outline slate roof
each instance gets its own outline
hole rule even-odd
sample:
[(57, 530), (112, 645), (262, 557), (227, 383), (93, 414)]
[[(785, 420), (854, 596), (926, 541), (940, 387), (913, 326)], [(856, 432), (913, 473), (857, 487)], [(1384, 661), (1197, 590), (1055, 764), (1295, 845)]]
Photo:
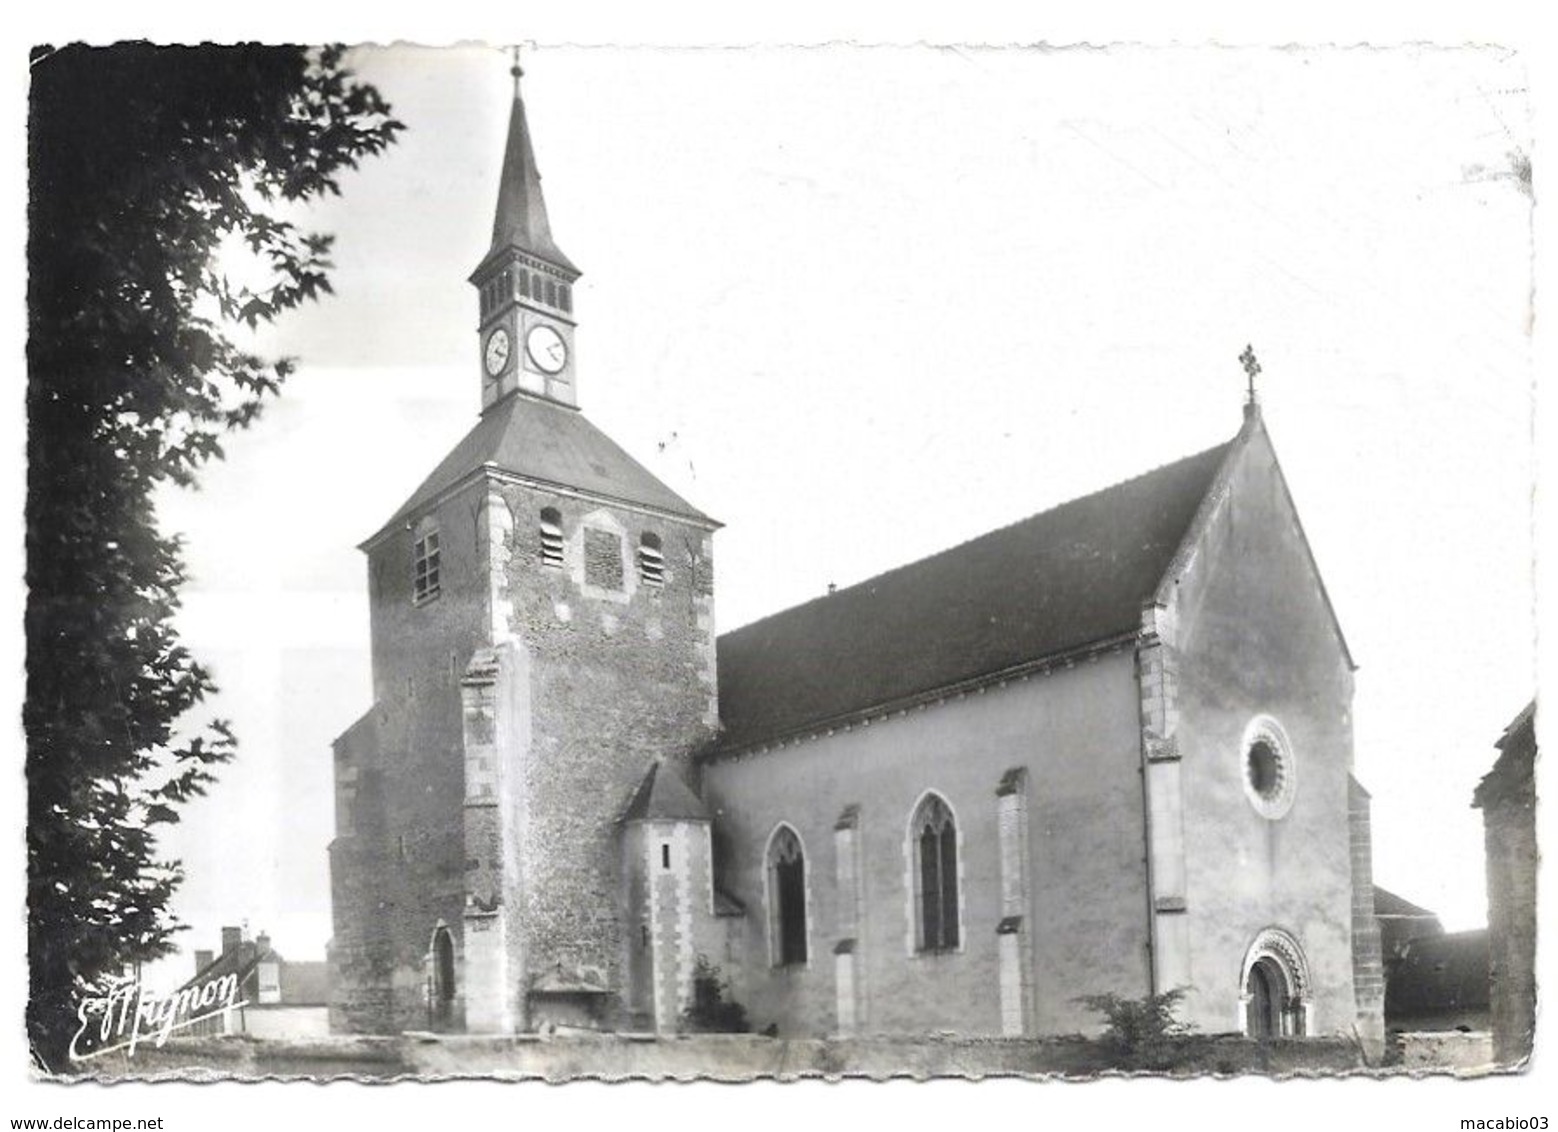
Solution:
[(1197, 454), (726, 634), (717, 643), (723, 752), (748, 747), (1138, 629), (1143, 603), (1153, 596), (1233, 442)]
[(1400, 960), (1389, 967), (1385, 1007), (1387, 1019), (1412, 1019), (1434, 1014), (1486, 1009), (1490, 1001), (1489, 974), (1489, 936), (1486, 928), (1413, 940)]
[(511, 113), (494, 223), (492, 244), (487, 260), (511, 246), (521, 248), (577, 274), (578, 270), (556, 244), (551, 232), (523, 102), (516, 87)]
[(1374, 906), (1376, 919), (1380, 928), (1382, 952), (1387, 960), (1404, 953), (1406, 949), (1413, 941), (1426, 937), (1444, 935), (1444, 929), (1441, 921), (1434, 911), (1423, 908), (1379, 886), (1374, 886)]
[(545, 483), (568, 487), (613, 500), (642, 505), (713, 524), (713, 520), (689, 504), (633, 458), (577, 410), (548, 401), (515, 394), (491, 406), (373, 538), (396, 525), (483, 466), (488, 465)]
[(631, 799), (620, 820), (624, 822), (639, 820), (710, 820), (710, 816), (705, 806), (675, 771), (656, 762), (650, 768)]

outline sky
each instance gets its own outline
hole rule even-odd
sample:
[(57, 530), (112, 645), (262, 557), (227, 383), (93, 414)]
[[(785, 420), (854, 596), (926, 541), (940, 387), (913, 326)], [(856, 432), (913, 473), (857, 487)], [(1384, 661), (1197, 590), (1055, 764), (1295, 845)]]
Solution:
[[(714, 13), (683, 5), (530, 8), (456, 19), (447, 7), (380, 5), (346, 40), (542, 39), (526, 61), (526, 93), (557, 240), (586, 273), (576, 294), (583, 403), (591, 418), (726, 527), (717, 537), (719, 621), (726, 629), (1231, 437), (1238, 424), (1245, 342), (1261, 356), (1264, 413), (1357, 662), (1357, 772), (1374, 794), (1376, 878), (1462, 927), (1483, 921), (1480, 823), (1468, 800), (1498, 733), (1532, 689), (1530, 202), (1507, 175), (1511, 150), (1531, 150), (1527, 79), (1542, 93), (1542, 68), (1494, 49), (787, 49), (666, 51), (568, 48), (574, 43), (898, 41), (1537, 42), (1522, 4), (1368, 6), (1312, 4), (1254, 13), (1245, 5), (1046, 7), (1044, 20), (994, 17), (978, 3), (902, 7), (902, 20), (798, 3)], [(185, 633), (225, 686), (214, 707), (235, 721), (244, 750), (171, 841), (190, 871), (179, 905), (194, 947), (214, 946), (220, 924), (246, 920), (294, 958), (319, 958), (328, 935), (329, 741), (369, 706), (364, 565), (356, 549), (476, 418), (479, 385), (474, 293), (463, 280), (486, 248), (510, 88), (503, 53), (474, 50), (358, 60), (411, 128), (392, 154), (365, 165), (312, 220), (338, 236), (335, 297), (281, 326), (265, 344), (303, 359), (284, 399), (207, 474), (201, 492), (163, 500), (163, 517), (191, 540)], [(276, 3), (259, 26), (251, 10), (201, 4), (152, 22), (142, 10), (86, 4), (30, 14), (29, 42), (155, 34), (165, 39), (341, 38), (342, 15)], [(723, 1119), (728, 1093), (575, 1087), (525, 1094), (534, 1119), (550, 1104), (674, 1102), (679, 1122)], [(1437, 1081), (1390, 1089), (1389, 1103), (1475, 1116), (1508, 1091)], [(207, 1087), (182, 1101), (233, 1122), (278, 1111)], [(920, 1117), (967, 1119), (966, 1088), (912, 1093)], [(1120, 1098), (1109, 1083), (1043, 1094), (1053, 1114)], [(1264, 1124), (1312, 1123), (1317, 1089), (1263, 1110)], [(743, 1118), (758, 1127), (792, 1111), (767, 1088)], [(1032, 1104), (1022, 1082), (986, 1082), (981, 1101)], [(109, 1103), (178, 1108), (164, 1086), (157, 1097), (116, 1089)], [(1197, 1092), (1202, 1118), (1215, 1096), (1259, 1099), (1258, 1083)], [(394, 1090), (397, 1113), (443, 1098)], [(72, 1105), (108, 1113), (95, 1091), (72, 1090)]]

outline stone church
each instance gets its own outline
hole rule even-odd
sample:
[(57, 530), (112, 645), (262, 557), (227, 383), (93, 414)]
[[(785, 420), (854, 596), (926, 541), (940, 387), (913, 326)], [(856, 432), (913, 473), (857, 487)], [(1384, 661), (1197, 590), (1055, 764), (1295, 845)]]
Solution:
[(1383, 988), (1372, 902), (1368, 796), (1351, 776), (1353, 666), (1253, 394), (1229, 442), (718, 637), (712, 547), (719, 526), (616, 445), (581, 412), (574, 290), (580, 272), (553, 239), (517, 81), (490, 248), (475, 268), (481, 417), (362, 549), (369, 563), (373, 706), (334, 743), (337, 833), (331, 844), (333, 1028), (361, 1033), (429, 1029), (501, 1034), (570, 1026), (667, 1034), (681, 1027), (700, 958), (715, 965), (756, 1026), (787, 1035), (960, 1033), (1017, 1036), (1087, 1031), (1097, 1024), (1076, 996), (1190, 988), (1182, 1014), (1206, 1032), (1381, 1037)]

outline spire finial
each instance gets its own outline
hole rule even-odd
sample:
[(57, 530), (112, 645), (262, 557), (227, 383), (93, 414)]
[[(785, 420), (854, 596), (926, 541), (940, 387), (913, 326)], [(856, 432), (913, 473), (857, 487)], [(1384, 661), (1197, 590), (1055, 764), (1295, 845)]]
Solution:
[(524, 73), (520, 61), (520, 46), (516, 44), (511, 47), (512, 55), (512, 63), (510, 72), (514, 80), (514, 94), (517, 99), (520, 93), (520, 80)]
[(1242, 363), (1248, 378), (1248, 405), (1254, 405), (1258, 403), (1255, 379), (1262, 371), (1252, 346), (1248, 344), (1238, 360)]

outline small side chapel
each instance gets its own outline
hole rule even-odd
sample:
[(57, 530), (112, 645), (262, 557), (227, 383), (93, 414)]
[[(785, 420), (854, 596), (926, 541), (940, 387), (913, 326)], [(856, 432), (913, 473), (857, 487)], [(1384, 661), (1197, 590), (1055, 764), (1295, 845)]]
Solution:
[(574, 292), (580, 274), (551, 234), (517, 70), (491, 245), (469, 279), (478, 292), (480, 419), (362, 548), (368, 559), (374, 703), (335, 743), (336, 835), (331, 844), (333, 1029), (377, 1033), (427, 1029), (506, 1035), (557, 1026), (670, 1034), (682, 1028), (700, 958), (716, 966), (755, 1024), (788, 1036), (933, 1033), (1022, 1036), (1085, 1031), (1096, 1025), (1076, 996), (1190, 988), (1182, 1014), (1206, 1032), (1383, 1037), (1379, 939), (1372, 911), (1368, 795), (1352, 776), (1353, 663), (1284, 480), (1252, 384), (1242, 428), (1226, 443), (718, 637), (714, 620), (713, 537), (719, 526), (622, 450), (581, 412)]

